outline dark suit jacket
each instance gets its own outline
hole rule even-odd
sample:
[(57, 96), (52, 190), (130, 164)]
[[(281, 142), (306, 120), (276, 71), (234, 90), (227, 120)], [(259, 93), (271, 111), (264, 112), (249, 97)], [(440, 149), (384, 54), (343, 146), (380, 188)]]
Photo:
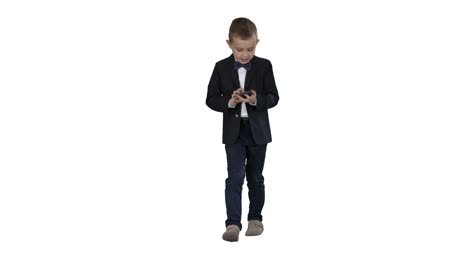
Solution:
[[(246, 75), (244, 90), (255, 90), (257, 94), (257, 102), (255, 107), (247, 103), (246, 104), (252, 134), (256, 144), (265, 144), (272, 141), (269, 119), (267, 110), (278, 104), (279, 97), (273, 73), (272, 66), (269, 60), (254, 56), (251, 62), (252, 66)], [(206, 101), (207, 106), (215, 111), (223, 112), (223, 144), (234, 144), (238, 137), (240, 126), (240, 120), (241, 102), (234, 108), (229, 108), (228, 103), (233, 92), (240, 87), (238, 74), (233, 65), (235, 60), (233, 55), (216, 63), (214, 70), (209, 83)]]

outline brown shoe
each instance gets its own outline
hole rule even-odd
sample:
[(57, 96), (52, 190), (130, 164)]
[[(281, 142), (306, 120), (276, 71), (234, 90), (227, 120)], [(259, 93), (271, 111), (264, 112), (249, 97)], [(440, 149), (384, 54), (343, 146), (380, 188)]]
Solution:
[(239, 240), (239, 238), (240, 228), (236, 225), (228, 225), (225, 232), (224, 232), (222, 237), (224, 241), (235, 242)]
[(248, 224), (248, 227), (245, 233), (246, 236), (256, 236), (261, 235), (264, 229), (262, 222), (258, 220), (250, 220)]

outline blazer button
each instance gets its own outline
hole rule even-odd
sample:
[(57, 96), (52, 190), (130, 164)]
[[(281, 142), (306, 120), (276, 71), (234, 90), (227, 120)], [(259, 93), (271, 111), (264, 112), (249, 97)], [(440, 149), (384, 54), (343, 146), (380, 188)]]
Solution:
[(235, 118), (239, 118), (239, 115), (237, 114), (235, 114)]

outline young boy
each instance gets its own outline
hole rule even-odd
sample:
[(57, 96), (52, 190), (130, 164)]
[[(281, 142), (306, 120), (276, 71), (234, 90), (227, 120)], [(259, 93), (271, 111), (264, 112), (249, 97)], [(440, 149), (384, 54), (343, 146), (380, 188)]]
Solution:
[(226, 229), (222, 237), (227, 241), (238, 241), (241, 228), (241, 197), (244, 180), (246, 175), (250, 202), (248, 216), (249, 224), (245, 236), (258, 236), (263, 232), (262, 213), (265, 197), (263, 172), (267, 143), (272, 141), (268, 115), (268, 109), (278, 104), (279, 97), (270, 61), (254, 56), (256, 46), (259, 41), (255, 24), (247, 18), (236, 18), (231, 23), (227, 43), (232, 52), (231, 56), (216, 63), (208, 87), (206, 105), (214, 111), (223, 112), (223, 137), (227, 158), (228, 176), (225, 182), (225, 200), (227, 212)]

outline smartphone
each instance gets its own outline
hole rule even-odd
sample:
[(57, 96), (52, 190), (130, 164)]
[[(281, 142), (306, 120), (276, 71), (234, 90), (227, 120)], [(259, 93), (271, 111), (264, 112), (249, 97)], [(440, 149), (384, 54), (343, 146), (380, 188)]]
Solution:
[(249, 91), (245, 91), (240, 93), (240, 96), (244, 98), (246, 98), (245, 94), (246, 95), (252, 96), (252, 94), (253, 94), (251, 90)]

